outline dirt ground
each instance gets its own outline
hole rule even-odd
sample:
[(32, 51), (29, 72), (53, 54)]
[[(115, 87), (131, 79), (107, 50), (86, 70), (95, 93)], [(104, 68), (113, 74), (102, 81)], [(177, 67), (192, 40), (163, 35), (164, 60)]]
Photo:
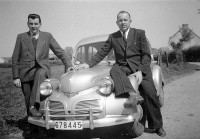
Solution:
[[(167, 134), (167, 136), (163, 138), (166, 139), (200, 139), (200, 86), (200, 71), (197, 71), (197, 72), (175, 80), (169, 83), (165, 86), (165, 103), (162, 109), (163, 120), (164, 124), (164, 129), (166, 130)], [(160, 137), (155, 134), (144, 133), (142, 136), (138, 137), (138, 139), (160, 139)]]
[[(176, 79), (172, 80), (172, 81), (167, 83), (165, 87), (165, 103), (163, 107), (162, 106), (162, 111), (164, 126), (165, 131), (166, 129), (167, 135), (164, 139), (200, 139), (200, 85), (200, 72), (198, 69), (197, 71), (189, 75)], [(157, 134), (150, 133), (146, 133), (144, 132), (142, 136), (141, 136), (136, 139), (159, 139), (162, 138), (156, 135)], [(10, 137), (4, 137), (7, 138), (20, 138), (20, 135), (10, 135)], [(123, 135), (116, 137), (120, 139), (125, 138), (128, 138)], [(84, 137), (82, 138), (86, 138), (88, 137)], [(110, 137), (108, 138), (112, 138), (114, 137)]]

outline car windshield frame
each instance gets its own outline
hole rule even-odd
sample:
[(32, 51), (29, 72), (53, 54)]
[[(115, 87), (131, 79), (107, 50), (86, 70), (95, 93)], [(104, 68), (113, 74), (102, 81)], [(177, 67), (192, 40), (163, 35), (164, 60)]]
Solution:
[[(76, 52), (75, 52), (73, 64), (76, 65), (77, 65), (81, 64), (86, 63), (88, 64), (89, 60), (91, 60), (92, 57), (99, 51), (100, 51), (103, 46), (104, 46), (105, 42), (106, 41), (99, 41), (97, 42), (89, 43), (80, 45), (76, 48)], [(115, 61), (115, 58), (113, 48), (109, 53), (99, 64), (103, 63), (104, 61), (111, 62)]]

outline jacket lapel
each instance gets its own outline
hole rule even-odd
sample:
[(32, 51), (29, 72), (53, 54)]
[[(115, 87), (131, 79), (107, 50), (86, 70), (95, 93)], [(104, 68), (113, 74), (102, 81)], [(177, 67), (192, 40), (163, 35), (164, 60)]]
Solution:
[(27, 32), (25, 36), (24, 41), (26, 45), (26, 46), (33, 55), (35, 55), (35, 52), (33, 44), (31, 38), (30, 32)]
[(130, 45), (135, 41), (135, 29), (131, 28), (130, 28), (127, 39), (127, 48), (131, 46)]
[(36, 57), (38, 57), (39, 53), (43, 51), (42, 50), (43, 46), (45, 46), (45, 42), (44, 35), (40, 30), (39, 38), (38, 36), (38, 41), (36, 49)]
[(116, 39), (117, 41), (123, 49), (124, 51), (125, 49), (125, 47), (122, 35), (120, 31), (118, 31), (117, 34), (117, 38)]

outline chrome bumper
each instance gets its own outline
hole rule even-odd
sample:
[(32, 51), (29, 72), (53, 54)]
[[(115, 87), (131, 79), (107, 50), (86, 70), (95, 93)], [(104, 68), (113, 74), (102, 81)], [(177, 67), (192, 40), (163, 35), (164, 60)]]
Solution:
[[(91, 120), (85, 120), (81, 121), (83, 122), (83, 129), (86, 128), (90, 128), (92, 130), (95, 128), (101, 127), (105, 127), (117, 125), (133, 122), (136, 118), (137, 121), (139, 119), (141, 115), (138, 113), (134, 113), (136, 114), (128, 115), (109, 115), (101, 119), (92, 120), (92, 123)], [(49, 121), (42, 119), (44, 118), (30, 117), (28, 118), (28, 122), (33, 124), (36, 125), (43, 127), (47, 128), (45, 129), (50, 129), (55, 127), (55, 121), (53, 120), (47, 120)]]

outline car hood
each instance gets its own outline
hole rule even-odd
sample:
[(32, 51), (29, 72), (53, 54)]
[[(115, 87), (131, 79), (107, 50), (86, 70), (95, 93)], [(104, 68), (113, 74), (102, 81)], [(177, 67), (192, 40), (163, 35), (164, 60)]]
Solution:
[(84, 69), (76, 71), (71, 71), (67, 73), (62, 76), (61, 75), (60, 81), (61, 87), (61, 91), (69, 93), (73, 93), (77, 92), (82, 91), (95, 86), (98, 85), (100, 79), (104, 78), (105, 77), (110, 76), (110, 71), (111, 67), (109, 66), (97, 66), (97, 67), (86, 69)]

